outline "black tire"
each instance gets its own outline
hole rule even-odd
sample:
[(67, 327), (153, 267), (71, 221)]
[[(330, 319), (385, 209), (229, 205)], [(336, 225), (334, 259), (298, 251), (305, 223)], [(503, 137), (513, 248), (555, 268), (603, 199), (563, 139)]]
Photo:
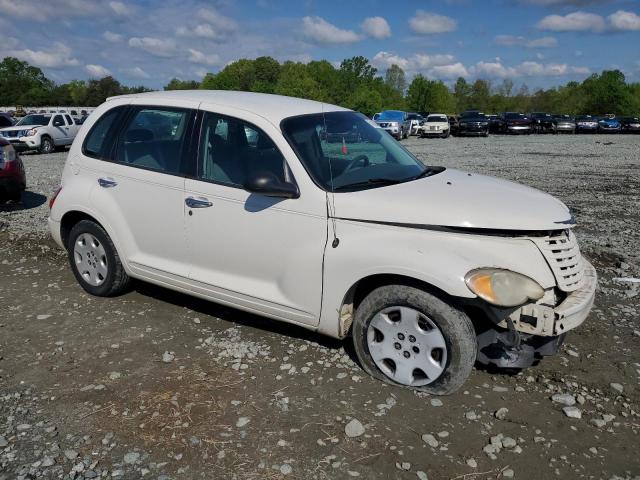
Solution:
[[(76, 279), (83, 289), (94, 296), (107, 297), (116, 296), (124, 292), (129, 288), (130, 282), (130, 278), (125, 271), (117, 251), (111, 239), (104, 229), (96, 223), (90, 220), (82, 220), (75, 225), (71, 230), (68, 239), (67, 249), (70, 265)], [(79, 236), (86, 233), (93, 235), (103, 247), (105, 252), (107, 268), (107, 274), (104, 280), (101, 284), (96, 286), (87, 282), (78, 270), (75, 259), (74, 252), (74, 246)]]
[[(402, 285), (389, 285), (375, 289), (361, 302), (356, 311), (352, 331), (352, 337), (355, 350), (363, 369), (375, 378), (390, 384), (406, 388), (410, 388), (436, 395), (449, 395), (462, 386), (469, 376), (477, 357), (477, 344), (475, 331), (470, 319), (462, 310), (434, 295), (418, 288)], [(370, 323), (376, 314), (382, 310), (393, 306), (407, 306), (425, 314), (438, 327), (447, 347), (447, 363), (442, 374), (432, 382), (423, 386), (411, 387), (397, 383), (382, 372), (371, 358), (367, 341), (367, 331)]]
[(47, 154), (52, 153), (55, 149), (55, 145), (53, 141), (50, 137), (45, 135), (41, 139), (41, 144), (38, 150), (40, 154)]

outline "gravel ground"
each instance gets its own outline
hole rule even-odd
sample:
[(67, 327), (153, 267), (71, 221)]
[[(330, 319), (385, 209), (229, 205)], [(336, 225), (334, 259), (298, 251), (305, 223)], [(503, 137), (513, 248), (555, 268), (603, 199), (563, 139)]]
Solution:
[(411, 139), (402, 143), (427, 162), (516, 180), (556, 195), (572, 208), (579, 223), (577, 230), (583, 252), (596, 266), (601, 281), (594, 309), (585, 324), (569, 336), (561, 354), (515, 376), (477, 369), (461, 392), (449, 397), (432, 397), (383, 385), (364, 374), (345, 345), (308, 332), (138, 282), (133, 292), (111, 300), (89, 297), (75, 282), (63, 255), (46, 235), (47, 197), (56, 187), (66, 154), (24, 155), (29, 187), (22, 204), (0, 206), (0, 480), (19, 478), (207, 478), (274, 479), (395, 478), (406, 479), (547, 478), (640, 479), (639, 434), (640, 327), (638, 323), (639, 285), (613, 279), (640, 276), (639, 237), (640, 137), (596, 135), (426, 139)]

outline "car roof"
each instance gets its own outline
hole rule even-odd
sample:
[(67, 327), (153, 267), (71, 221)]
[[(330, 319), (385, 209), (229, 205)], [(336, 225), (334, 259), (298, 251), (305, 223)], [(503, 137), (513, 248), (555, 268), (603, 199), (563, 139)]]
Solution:
[(333, 111), (350, 111), (346, 108), (320, 102), (292, 97), (261, 93), (232, 91), (210, 90), (176, 90), (174, 91), (159, 91), (111, 97), (106, 100), (126, 98), (138, 98), (158, 102), (164, 100), (201, 102), (244, 110), (261, 116), (278, 125), (285, 118), (300, 115)]

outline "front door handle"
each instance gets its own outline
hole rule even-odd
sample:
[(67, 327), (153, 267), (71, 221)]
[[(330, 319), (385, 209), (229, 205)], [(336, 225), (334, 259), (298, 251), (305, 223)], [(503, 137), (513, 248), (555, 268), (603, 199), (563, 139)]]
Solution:
[(117, 182), (114, 180), (110, 178), (99, 178), (98, 181), (99, 185), (104, 188), (111, 188), (117, 186)]
[(192, 197), (187, 197), (185, 200), (185, 204), (190, 208), (207, 208), (212, 206), (213, 205), (211, 201), (204, 197), (200, 197), (196, 198)]

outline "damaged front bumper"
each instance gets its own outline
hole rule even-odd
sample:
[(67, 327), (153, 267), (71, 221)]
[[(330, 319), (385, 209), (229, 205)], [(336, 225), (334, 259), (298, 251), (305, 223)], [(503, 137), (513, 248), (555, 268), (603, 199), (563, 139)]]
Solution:
[(584, 259), (584, 280), (581, 287), (567, 295), (565, 299), (555, 307), (542, 304), (528, 304), (515, 309), (502, 309), (488, 306), (484, 309), (491, 322), (477, 329), (478, 351), (478, 361), (486, 365), (490, 364), (502, 368), (525, 368), (535, 363), (542, 357), (555, 354), (563, 342), (566, 333), (582, 324), (588, 315), (593, 305), (597, 283), (596, 269)]
[(588, 315), (593, 304), (597, 283), (597, 275), (595, 269), (590, 263), (583, 259), (584, 265), (584, 278), (583, 285), (578, 289), (572, 292), (555, 308), (544, 304), (528, 304), (513, 310), (503, 309), (488, 307), (489, 316), (499, 327), (508, 328), (511, 321), (516, 330), (523, 333), (540, 336), (557, 336), (577, 327), (582, 324)]

